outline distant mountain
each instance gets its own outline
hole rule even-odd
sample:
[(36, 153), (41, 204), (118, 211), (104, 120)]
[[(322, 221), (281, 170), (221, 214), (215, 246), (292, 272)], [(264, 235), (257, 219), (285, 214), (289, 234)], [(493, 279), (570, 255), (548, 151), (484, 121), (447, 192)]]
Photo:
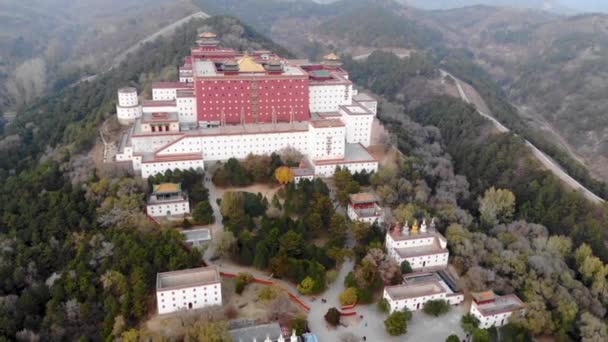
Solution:
[(60, 89), (72, 83), (88, 73), (93, 73), (109, 64), (117, 54), (149, 34), (173, 22), (199, 10), (190, 0), (81, 0), (77, 1), (67, 0), (2, 0), (0, 4), (0, 112), (8, 107), (27, 104), (40, 95)]
[(478, 5), (482, 5), (504, 7), (513, 7), (524, 8), (548, 11), (564, 14), (569, 14), (585, 12), (608, 12), (608, 2), (600, 0), (399, 0), (404, 4), (424, 9), (436, 10), (437, 9), (450, 9)]

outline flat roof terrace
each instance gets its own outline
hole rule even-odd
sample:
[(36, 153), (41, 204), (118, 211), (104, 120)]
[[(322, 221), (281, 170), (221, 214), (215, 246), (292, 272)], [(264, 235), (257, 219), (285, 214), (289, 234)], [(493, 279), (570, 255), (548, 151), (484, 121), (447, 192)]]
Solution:
[(430, 281), (430, 282), (407, 284), (392, 286), (385, 287), (385, 290), (391, 299), (395, 300), (399, 300), (439, 294), (446, 292), (439, 282), (435, 281)]
[(312, 162), (316, 165), (332, 165), (348, 163), (357, 163), (378, 162), (368, 151), (364, 146), (358, 143), (350, 144), (347, 143), (345, 146), (345, 150), (344, 159), (330, 160), (316, 160)]
[(203, 267), (199, 268), (189, 269), (170, 272), (158, 273), (157, 276), (157, 290), (167, 290), (198, 286), (211, 284), (220, 283), (220, 276), (217, 267)]
[(434, 239), (432, 244), (398, 248), (395, 248), (395, 250), (400, 257), (405, 258), (418, 256), (439, 254), (448, 252), (448, 250), (441, 247), (437, 240), (438, 239)]
[(484, 316), (490, 316), (508, 312), (511, 312), (523, 309), (525, 306), (523, 302), (515, 295), (512, 294), (510, 295), (496, 297), (495, 301), (480, 304), (476, 304), (480, 312)]

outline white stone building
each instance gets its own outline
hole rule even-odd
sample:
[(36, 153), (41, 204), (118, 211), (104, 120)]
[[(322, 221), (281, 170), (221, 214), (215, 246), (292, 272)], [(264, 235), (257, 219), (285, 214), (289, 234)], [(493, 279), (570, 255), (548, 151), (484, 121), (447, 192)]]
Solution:
[(451, 305), (457, 305), (464, 301), (464, 294), (455, 291), (443, 280), (435, 273), (419, 273), (411, 276), (405, 280), (404, 284), (384, 287), (383, 298), (387, 300), (391, 312), (393, 312), (406, 309), (410, 311), (414, 311), (422, 309), (425, 303), (431, 300), (445, 300)]
[(377, 198), (373, 194), (367, 193), (359, 193), (357, 194), (353, 194), (349, 196), (349, 200), (347, 208), (347, 215), (350, 220), (365, 222), (370, 224), (383, 222), (383, 209), (379, 206)]
[(156, 292), (158, 313), (163, 314), (175, 312), (181, 310), (197, 309), (222, 304), (222, 296), (221, 281), (218, 269), (215, 267), (204, 267), (170, 272), (160, 273), (157, 274)]
[(116, 108), (118, 121), (122, 124), (128, 124), (133, 123), (137, 119), (141, 117), (142, 113), (142, 107), (139, 102), (137, 90), (131, 87), (126, 87), (118, 90), (118, 102)]
[(164, 183), (162, 184), (154, 185), (152, 194), (148, 198), (146, 209), (148, 215), (154, 217), (185, 215), (190, 213), (190, 207), (188, 197), (181, 189), (181, 185), (172, 183)]
[(420, 227), (416, 224), (410, 228), (406, 222), (406, 226), (394, 226), (386, 235), (385, 245), (389, 256), (399, 264), (407, 260), (413, 270), (419, 269), (435, 267), (444, 267), (448, 265), (449, 252), (447, 248), (447, 241), (434, 227), (434, 223), (431, 223), (431, 228), (427, 230), (426, 223), (424, 220)]
[(485, 329), (493, 326), (500, 327), (508, 323), (511, 316), (516, 313), (523, 312), (525, 305), (517, 296), (513, 294), (502, 296), (498, 296), (492, 291), (484, 291), (486, 292), (472, 293), (473, 301), (471, 305), (470, 313), (480, 321), (479, 327)]
[[(356, 92), (344, 69), (339, 68), (339, 58), (332, 54), (325, 57), (325, 64), (313, 64), (285, 60), (269, 52), (255, 52), (253, 56), (238, 54), (232, 50), (217, 47), (217, 39), (200, 37), (199, 45), (186, 60), (180, 71), (180, 82), (157, 82), (152, 85), (152, 99), (139, 104), (136, 90), (130, 87), (119, 90), (119, 105), (117, 111), (120, 123), (132, 125), (121, 141), (116, 158), (117, 162), (131, 162), (133, 169), (145, 178), (168, 169), (205, 169), (205, 161), (224, 161), (230, 158), (244, 158), (250, 154), (270, 154), (286, 148), (292, 148), (302, 153), (307, 170), (298, 171), (298, 178), (331, 177), (338, 166), (349, 169), (353, 173), (365, 170), (370, 173), (377, 171), (378, 162), (367, 150), (371, 142), (372, 124), (376, 117), (377, 101), (368, 95)], [(267, 81), (271, 88), (262, 92)]]

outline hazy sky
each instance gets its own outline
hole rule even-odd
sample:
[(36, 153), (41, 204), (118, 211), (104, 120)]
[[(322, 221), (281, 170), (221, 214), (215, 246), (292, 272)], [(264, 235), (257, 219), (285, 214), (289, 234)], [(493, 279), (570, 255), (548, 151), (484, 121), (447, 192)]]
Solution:
[(444, 9), (482, 4), (486, 5), (505, 6), (526, 7), (564, 12), (566, 9), (578, 12), (608, 12), (608, 0), (398, 0), (421, 8), (436, 9)]

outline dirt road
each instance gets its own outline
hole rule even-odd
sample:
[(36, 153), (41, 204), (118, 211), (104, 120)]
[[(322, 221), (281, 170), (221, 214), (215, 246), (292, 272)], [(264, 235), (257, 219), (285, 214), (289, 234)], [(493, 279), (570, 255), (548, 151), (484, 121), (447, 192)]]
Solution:
[[(530, 149), (537, 160), (566, 184), (576, 191), (579, 191), (588, 199), (596, 203), (604, 203), (604, 200), (585, 187), (569, 175), (551, 158), (527, 140), (525, 140), (526, 144)], [(456, 78), (452, 75), (441, 69), (442, 76), (449, 75), (455, 80), (461, 99), (465, 102), (472, 103), (463, 88), (460, 80)], [(500, 132), (509, 132), (509, 129), (488, 113), (483, 112), (478, 109), (477, 112), (484, 117), (491, 121)]]

